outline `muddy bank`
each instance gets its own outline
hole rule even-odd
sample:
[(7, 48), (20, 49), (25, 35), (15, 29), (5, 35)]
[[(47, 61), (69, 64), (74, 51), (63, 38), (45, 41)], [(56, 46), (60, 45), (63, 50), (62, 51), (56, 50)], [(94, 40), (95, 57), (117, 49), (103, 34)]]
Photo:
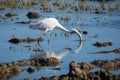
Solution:
[(98, 41), (93, 44), (92, 45), (96, 47), (101, 47), (112, 46), (114, 44), (111, 42), (100, 42)]
[(115, 75), (108, 71), (104, 71), (100, 70), (95, 72), (89, 72), (89, 70), (93, 68), (93, 65), (89, 63), (77, 63), (73, 61), (69, 64), (69, 70), (68, 74), (63, 75), (59, 76), (46, 77), (42, 77), (42, 78), (38, 80), (119, 80), (120, 78), (120, 76), (119, 75)]
[(113, 60), (96, 60), (92, 62), (90, 62), (98, 67), (103, 68), (107, 70), (119, 70), (120, 68), (120, 59), (117, 59)]
[(113, 53), (111, 52), (118, 54), (120, 54), (120, 48), (118, 48), (116, 49), (107, 51), (107, 50), (96, 52), (91, 54), (104, 54)]
[[(120, 80), (120, 75), (117, 75), (113, 74), (107, 70), (113, 69), (120, 69), (120, 59), (116, 59), (114, 60), (108, 60), (110, 61), (106, 60), (107, 61), (101, 60), (97, 60), (90, 63), (78, 63), (74, 61), (70, 62), (69, 66), (69, 70), (68, 74), (61, 75), (59, 76), (46, 77), (42, 77), (39, 79), (35, 79), (38, 80)], [(6, 79), (6, 77), (8, 77), (7, 79), (12, 76), (14, 75), (18, 75), (18, 74), (23, 71), (22, 70), (19, 66), (55, 66), (62, 62), (61, 61), (53, 57), (49, 58), (37, 58), (25, 60), (18, 61), (6, 63), (0, 63), (0, 78), (2, 79)], [(106, 69), (106, 68), (108, 69), (105, 71), (99, 70), (94, 72), (90, 72), (90, 70), (94, 68), (94, 65), (98, 65), (98, 67), (101, 67)], [(28, 67), (28, 69), (26, 69), (28, 73), (34, 73), (35, 71), (36, 70), (32, 67)], [(53, 70), (60, 70), (60, 68), (53, 68)], [(25, 80), (31, 80), (30, 78), (26, 78)]]
[[(58, 65), (61, 61), (60, 60), (53, 57), (49, 58), (35, 58), (26, 60), (22, 60), (13, 62), (5, 63), (0, 63), (0, 79), (2, 79), (6, 77), (9, 77), (13, 75), (19, 74), (22, 70), (20, 67), (21, 66), (54, 66)], [(30, 67), (26, 70), (30, 73), (34, 72), (34, 69)]]
[(44, 40), (40, 37), (41, 38), (30, 38), (28, 37), (26, 38), (21, 39), (17, 38), (12, 38), (7, 42), (14, 43), (26, 42), (30, 43), (29, 42), (41, 41), (40, 42)]

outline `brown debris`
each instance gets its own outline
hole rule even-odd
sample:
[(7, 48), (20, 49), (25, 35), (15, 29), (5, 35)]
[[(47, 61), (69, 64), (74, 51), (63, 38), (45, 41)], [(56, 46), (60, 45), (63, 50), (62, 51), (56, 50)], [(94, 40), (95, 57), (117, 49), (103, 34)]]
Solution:
[(35, 19), (40, 17), (41, 15), (39, 13), (35, 12), (28, 12), (26, 16), (30, 19)]
[(9, 13), (5, 14), (6, 17), (10, 17), (17, 16), (17, 14), (13, 13)]
[(100, 47), (112, 46), (114, 44), (111, 42), (97, 42), (93, 44), (93, 46)]
[(114, 60), (96, 60), (92, 62), (91, 63), (101, 68), (103, 68), (107, 70), (113, 70), (111, 69), (115, 70), (119, 70), (120, 68), (120, 59), (116, 59)]
[(120, 54), (120, 48), (118, 48), (113, 50), (107, 51), (103, 50), (105, 51), (101, 51), (93, 53), (91, 54), (104, 54), (113, 53), (111, 52), (118, 54)]
[(19, 38), (13, 38), (8, 41), (8, 42), (12, 43), (16, 43), (14, 44), (21, 42), (29, 42), (27, 43), (32, 42), (38, 41), (42, 42), (44, 40), (40, 37), (41, 38), (31, 38), (27, 37), (29, 38), (17, 39)]
[(15, 22), (15, 23), (22, 24), (29, 24), (33, 21), (23, 21), (19, 22)]
[(51, 68), (49, 69), (56, 70), (60, 71), (62, 69), (58, 67), (59, 68)]
[(118, 49), (112, 50), (112, 52), (119, 53), (120, 53), (120, 48), (116, 48)]

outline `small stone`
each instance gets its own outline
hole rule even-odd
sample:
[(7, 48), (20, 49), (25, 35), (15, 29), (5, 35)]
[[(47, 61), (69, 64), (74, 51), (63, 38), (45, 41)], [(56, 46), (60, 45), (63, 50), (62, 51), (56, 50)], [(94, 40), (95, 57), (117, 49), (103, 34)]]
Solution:
[(33, 19), (41, 17), (40, 16), (40, 14), (36, 12), (29, 12), (29, 14), (28, 12), (26, 16), (30, 19)]
[(35, 72), (35, 69), (31, 67), (30, 66), (27, 70), (28, 73), (31, 73)]
[(83, 34), (87, 35), (89, 33), (87, 31), (83, 31)]

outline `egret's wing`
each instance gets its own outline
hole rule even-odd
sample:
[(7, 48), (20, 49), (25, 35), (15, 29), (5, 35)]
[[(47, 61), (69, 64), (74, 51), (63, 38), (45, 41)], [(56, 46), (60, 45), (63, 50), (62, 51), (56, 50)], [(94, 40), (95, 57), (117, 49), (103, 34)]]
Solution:
[(42, 24), (45, 22), (42, 21), (38, 21), (40, 22), (32, 23), (30, 24), (30, 28), (35, 29), (41, 29), (42, 28)]

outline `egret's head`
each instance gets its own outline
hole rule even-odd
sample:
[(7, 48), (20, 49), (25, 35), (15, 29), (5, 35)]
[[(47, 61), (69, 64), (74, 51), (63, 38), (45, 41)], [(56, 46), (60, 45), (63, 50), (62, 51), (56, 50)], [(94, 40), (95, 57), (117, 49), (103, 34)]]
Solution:
[(76, 33), (79, 37), (80, 39), (80, 43), (82, 40), (82, 35), (81, 34), (77, 29), (73, 28), (72, 29), (70, 32), (71, 33)]

